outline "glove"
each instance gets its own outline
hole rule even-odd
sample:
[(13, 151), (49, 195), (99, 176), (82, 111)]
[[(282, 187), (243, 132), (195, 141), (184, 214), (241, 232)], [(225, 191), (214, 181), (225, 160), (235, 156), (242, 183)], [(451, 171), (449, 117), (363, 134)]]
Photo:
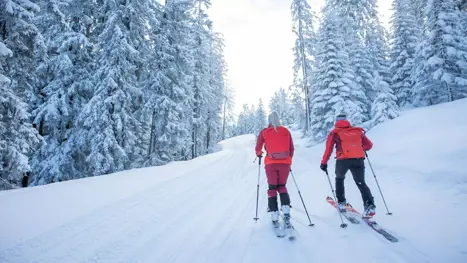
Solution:
[(257, 156), (258, 158), (262, 158), (263, 156), (262, 157), (263, 152), (257, 152)]
[(327, 172), (327, 164), (321, 164), (320, 167), (320, 169), (326, 172)]

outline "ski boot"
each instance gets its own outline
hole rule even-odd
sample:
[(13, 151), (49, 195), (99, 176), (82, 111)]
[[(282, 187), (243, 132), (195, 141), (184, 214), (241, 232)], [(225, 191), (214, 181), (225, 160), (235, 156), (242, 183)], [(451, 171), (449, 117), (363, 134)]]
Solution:
[(291, 224), (290, 223), (290, 206), (288, 205), (282, 205), (281, 207), (282, 213), (283, 211), (284, 219), (285, 227), (288, 228), (289, 228)]
[(372, 218), (375, 214), (375, 205), (373, 204), (367, 204), (364, 209), (363, 218)]
[(347, 203), (345, 202), (339, 202), (337, 205), (338, 208), (341, 213), (343, 213), (347, 211)]
[(269, 212), (272, 223), (274, 228), (278, 228), (280, 227), (279, 218), (279, 211), (271, 211)]

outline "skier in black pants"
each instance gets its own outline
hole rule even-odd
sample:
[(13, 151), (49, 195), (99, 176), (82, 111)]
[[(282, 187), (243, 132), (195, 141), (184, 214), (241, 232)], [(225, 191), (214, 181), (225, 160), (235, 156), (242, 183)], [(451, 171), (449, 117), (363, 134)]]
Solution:
[(359, 127), (353, 127), (346, 118), (346, 115), (338, 115), (335, 127), (328, 135), (326, 145), (326, 149), (320, 167), (323, 171), (327, 171), (327, 163), (332, 154), (335, 145), (336, 151), (336, 166), (335, 170), (336, 176), (336, 196), (339, 208), (342, 212), (346, 210), (346, 203), (344, 183), (346, 173), (349, 169), (361, 193), (364, 205), (364, 217), (372, 217), (375, 213), (374, 199), (368, 186), (365, 182), (364, 176), (365, 170), (364, 162), (365, 156), (365, 151), (369, 151), (373, 145), (371, 141), (366, 136), (363, 129)]

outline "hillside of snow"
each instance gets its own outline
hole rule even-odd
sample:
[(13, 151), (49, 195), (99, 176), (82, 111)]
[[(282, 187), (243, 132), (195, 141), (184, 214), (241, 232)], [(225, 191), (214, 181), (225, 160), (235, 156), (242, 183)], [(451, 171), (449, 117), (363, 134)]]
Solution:
[[(346, 229), (340, 228), (339, 214), (324, 200), (331, 192), (326, 176), (318, 167), (324, 148), (323, 143), (309, 149), (298, 133), (294, 133), (296, 152), (292, 170), (315, 227), (310, 227), (296, 188), (291, 177), (288, 184), (292, 202), (292, 222), (299, 233), (296, 242), (275, 238), (266, 210), (267, 201), (264, 169), (260, 166), (259, 222), (254, 222), (258, 164), (253, 162), (255, 137), (251, 135), (236, 137), (220, 143), (221, 151), (186, 162), (177, 162), (164, 166), (126, 171), (114, 174), (23, 189), (0, 192), (0, 263), (104, 262), (215, 263), (353, 262), (357, 263), (372, 262), (439, 262), (460, 263), (467, 262), (467, 173), (466, 169), (467, 157), (467, 99), (449, 103), (406, 111), (401, 117), (378, 126), (367, 133), (374, 144), (369, 156), (392, 216), (388, 216), (367, 161), (366, 179), (374, 195), (377, 208), (375, 220), (398, 238), (398, 244), (390, 242), (364, 224), (354, 225), (349, 223)], [(361, 197), (349, 173), (346, 182), (346, 195), (349, 202), (358, 210), (362, 211)], [(331, 160), (329, 167), (332, 176), (335, 164)]]

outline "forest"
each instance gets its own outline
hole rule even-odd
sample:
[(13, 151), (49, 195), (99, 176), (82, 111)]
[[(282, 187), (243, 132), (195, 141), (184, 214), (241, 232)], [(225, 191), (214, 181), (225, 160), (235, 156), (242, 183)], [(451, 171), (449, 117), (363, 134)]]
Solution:
[[(317, 10), (306, 0), (291, 0), (291, 14), (296, 41), (293, 51), (294, 67), (294, 80), (288, 88), (276, 92), (270, 101), (269, 109), (278, 111), (285, 125), (297, 124), (305, 136), (317, 143), (322, 142), (329, 131), (333, 128), (336, 116), (341, 113), (347, 114), (352, 124), (361, 126), (368, 130), (379, 124), (398, 117), (403, 110), (434, 105), (467, 97), (467, 0), (392, 0), (391, 18), (389, 28), (382, 24), (376, 0), (326, 0), (322, 10)], [(238, 119), (237, 134), (258, 133), (258, 127), (262, 127), (265, 120), (261, 119), (263, 107), (261, 102), (256, 105), (243, 105), (243, 110)]]
[(163, 165), (173, 161), (188, 160), (216, 151), (216, 144), (223, 139), (244, 134), (257, 134), (266, 124), (267, 112), (278, 111), (284, 125), (296, 125), (304, 136), (315, 142), (322, 142), (333, 125), (337, 114), (346, 113), (352, 124), (361, 126), (368, 130), (379, 124), (398, 117), (403, 110), (449, 102), (467, 97), (467, 0), (393, 0), (390, 28), (384, 26), (378, 13), (376, 0), (326, 0), (322, 10), (314, 10), (308, 0), (291, 0), (290, 11), (296, 42), (291, 54), (294, 64), (293, 84), (277, 90), (268, 103), (260, 99), (257, 105), (242, 105), (242, 112), (236, 117), (234, 113), (234, 91), (228, 84), (227, 62), (224, 57), (224, 40), (222, 34), (213, 30), (213, 23), (208, 14), (211, 0), (166, 0), (164, 5), (152, 0), (0, 0), (0, 189), (26, 187), (107, 174), (130, 169)]
[(151, 0), (81, 0), (77, 1), (55, 0), (0, 0), (0, 7), (0, 188), (6, 189), (24, 186), (32, 186), (111, 173), (128, 169), (166, 164), (171, 161), (192, 159), (215, 150), (216, 143), (223, 138), (223, 111), (228, 111), (226, 118), (232, 119), (233, 97), (225, 82), (227, 68), (223, 55), (223, 39), (221, 34), (213, 31), (207, 11), (211, 4), (209, 0), (183, 1), (169, 0), (163, 5)]

